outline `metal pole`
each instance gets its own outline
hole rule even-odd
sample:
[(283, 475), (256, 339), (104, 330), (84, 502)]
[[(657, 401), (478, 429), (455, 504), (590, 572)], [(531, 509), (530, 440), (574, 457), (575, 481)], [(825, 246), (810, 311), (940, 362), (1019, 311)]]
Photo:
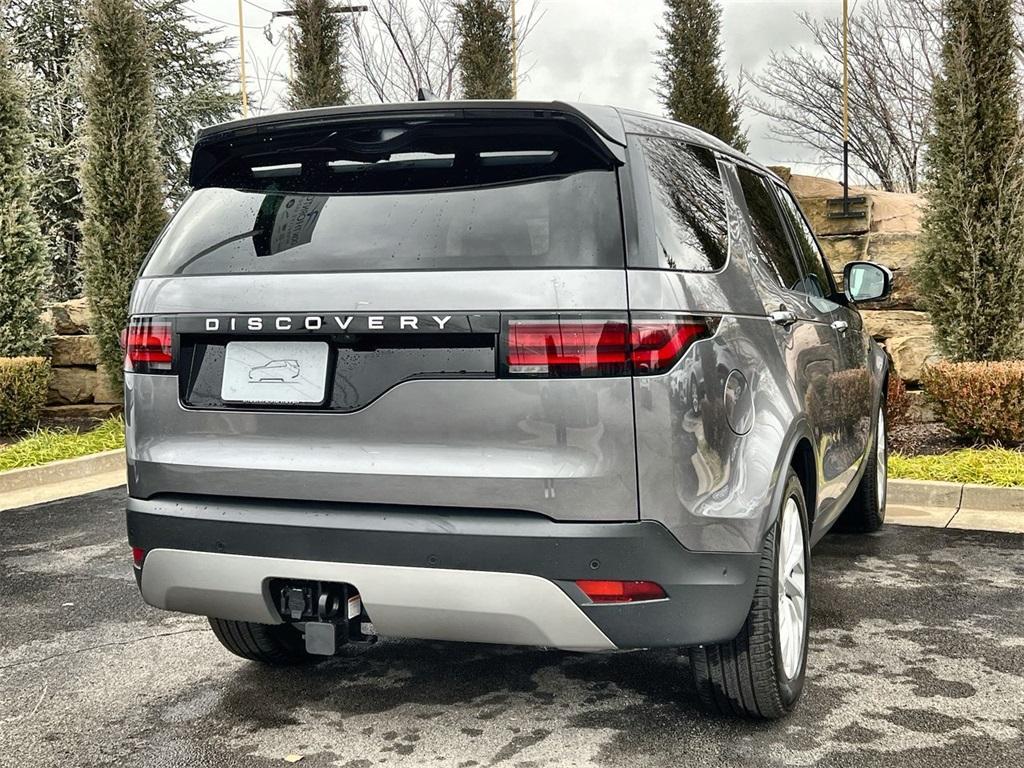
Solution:
[(843, 0), (843, 185), (844, 189), (843, 206), (843, 214), (849, 214), (849, 103), (848, 34), (849, 30), (848, 13), (848, 0)]
[(510, 5), (512, 40), (512, 89), (513, 99), (517, 99), (518, 87), (518, 66), (517, 45), (516, 4), (516, 0), (511, 0)]
[(240, 71), (241, 101), (243, 117), (249, 117), (249, 110), (247, 88), (246, 68), (245, 66), (246, 60), (244, 34), (243, 0), (238, 0), (238, 25), (240, 57)]

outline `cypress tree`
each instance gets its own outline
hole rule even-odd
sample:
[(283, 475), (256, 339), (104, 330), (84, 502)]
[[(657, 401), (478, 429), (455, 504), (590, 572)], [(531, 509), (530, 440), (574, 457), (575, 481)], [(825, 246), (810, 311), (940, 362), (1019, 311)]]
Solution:
[(506, 0), (463, 0), (456, 4), (456, 24), (460, 39), (458, 62), (464, 97), (471, 99), (512, 99), (514, 94), (513, 83), (513, 33), (509, 6)]
[(1019, 114), (1020, 94), (1015, 74), (1013, 0), (944, 0), (945, 25), (941, 75), (933, 87), (933, 128), (928, 140), (924, 184), (927, 205), (922, 226), (922, 245), (915, 273), (927, 309), (931, 315), (939, 348), (950, 359), (961, 361), (997, 360), (1024, 357), (1024, 158)]
[(297, 31), (292, 44), (293, 73), (289, 88), (289, 106), (295, 109), (347, 104), (350, 94), (345, 82), (342, 58), (342, 42), (344, 34), (344, 24), (340, 15), (332, 12), (332, 3), (328, 0), (292, 0), (291, 7), (295, 15)]
[(130, 292), (140, 264), (165, 221), (163, 181), (158, 155), (155, 127), (154, 90), (145, 18), (132, 0), (91, 0), (86, 10), (85, 39), (86, 66), (83, 84), (85, 108), (84, 146), (85, 155), (81, 171), (84, 211), (81, 258), (84, 267), (86, 292), (92, 311), (93, 329), (98, 338), (101, 358), (114, 386), (120, 386), (122, 353), (119, 344), (120, 331), (126, 326)]
[(48, 276), (46, 245), (29, 199), (29, 187), (25, 151), (29, 143), (28, 114), (18, 74), (11, 61), (4, 29), (0, 28), (0, 357), (30, 356), (42, 353), (44, 342), (44, 332), (40, 319), (43, 294)]
[(657, 93), (671, 118), (698, 128), (741, 150), (746, 150), (747, 140), (741, 128), (739, 109), (727, 85), (721, 65), (720, 21), (721, 11), (715, 0), (667, 0), (663, 26), (659, 26), (659, 35), (665, 46), (657, 55), (660, 74), (657, 78)]

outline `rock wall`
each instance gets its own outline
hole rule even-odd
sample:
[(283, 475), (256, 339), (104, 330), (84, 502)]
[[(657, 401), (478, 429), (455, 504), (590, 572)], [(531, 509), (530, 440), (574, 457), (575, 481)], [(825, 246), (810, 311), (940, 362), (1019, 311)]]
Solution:
[(119, 409), (122, 399), (121, 393), (111, 388), (103, 365), (99, 363), (96, 337), (90, 333), (90, 317), (86, 299), (76, 299), (52, 305), (42, 319), (54, 330), (49, 339), (52, 373), (48, 398), (48, 415), (58, 417), (102, 417)]
[(842, 198), (842, 184), (820, 178), (791, 174), (786, 168), (777, 168), (803, 207), (834, 271), (840, 284), (844, 265), (853, 260), (875, 261), (890, 267), (894, 273), (894, 291), (889, 301), (866, 306), (864, 313), (865, 324), (871, 334), (886, 347), (901, 378), (912, 388), (918, 384), (923, 366), (939, 357), (934, 344), (932, 326), (908, 274), (917, 250), (923, 202), (918, 195), (893, 193), (861, 188), (851, 188), (851, 197), (865, 196), (867, 204), (854, 209), (865, 211), (865, 218), (841, 219), (828, 217), (829, 199)]

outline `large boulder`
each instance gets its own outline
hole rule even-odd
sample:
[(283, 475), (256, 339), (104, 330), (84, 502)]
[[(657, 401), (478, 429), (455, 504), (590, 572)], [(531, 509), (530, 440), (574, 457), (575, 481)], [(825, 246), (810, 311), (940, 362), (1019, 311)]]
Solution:
[(76, 367), (53, 368), (49, 388), (48, 404), (77, 404), (93, 402), (95, 392), (97, 388), (98, 378), (96, 369)]
[(52, 365), (60, 367), (73, 366), (94, 366), (98, 363), (99, 350), (97, 341), (95, 336), (86, 334), (84, 335), (76, 335), (54, 336), (49, 338), (49, 347)]
[(97, 374), (97, 380), (94, 392), (94, 402), (100, 404), (117, 404), (121, 403), (123, 398), (122, 391), (113, 387), (108, 376), (105, 366), (99, 365), (96, 370)]
[(52, 325), (54, 333), (58, 335), (70, 335), (87, 334), (90, 330), (90, 312), (87, 301), (84, 297), (53, 304), (44, 314), (43, 318), (46, 323)]
[(821, 237), (819, 240), (829, 265), (835, 272), (841, 274), (845, 265), (849, 262), (868, 259), (869, 243), (869, 237), (862, 235), (855, 236)]
[(897, 311), (868, 311), (863, 314), (866, 331), (883, 344), (892, 358), (894, 367), (898, 375), (908, 384), (915, 384), (919, 382), (924, 367), (940, 360), (940, 355), (934, 343), (933, 328), (925, 312)]

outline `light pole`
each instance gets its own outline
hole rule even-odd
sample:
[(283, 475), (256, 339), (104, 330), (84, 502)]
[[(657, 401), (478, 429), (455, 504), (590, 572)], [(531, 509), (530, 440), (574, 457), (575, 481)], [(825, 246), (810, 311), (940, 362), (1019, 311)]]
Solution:
[(827, 205), (828, 217), (834, 219), (864, 219), (868, 215), (864, 207), (868, 200), (865, 196), (849, 197), (849, 162), (850, 142), (849, 119), (849, 6), (848, 0), (842, 0), (842, 137), (843, 161), (843, 198), (829, 198)]
[(246, 61), (244, 35), (243, 0), (238, 0), (237, 6), (238, 12), (238, 25), (240, 57), (240, 69), (241, 101), (243, 117), (249, 117), (249, 112), (246, 71), (245, 65)]

